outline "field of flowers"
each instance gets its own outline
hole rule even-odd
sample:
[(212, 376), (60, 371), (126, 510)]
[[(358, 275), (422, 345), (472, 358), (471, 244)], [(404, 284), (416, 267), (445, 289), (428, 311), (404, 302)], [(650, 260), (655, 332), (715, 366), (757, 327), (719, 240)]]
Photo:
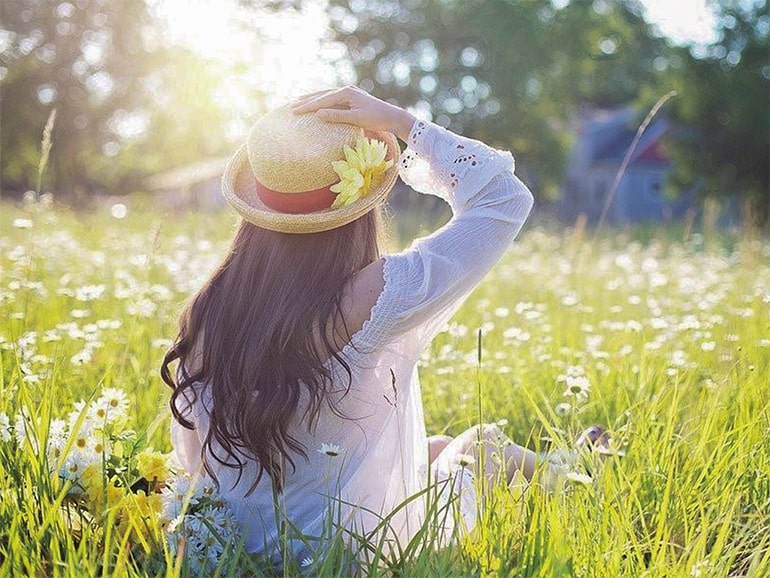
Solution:
[[(455, 434), (480, 420), (498, 423), (511, 438), (540, 452), (569, 450), (578, 431), (593, 423), (607, 424), (612, 439), (607, 451), (582, 454), (555, 490), (538, 483), (490, 493), (477, 529), (451, 548), (435, 550), (427, 537), (374, 566), (355, 568), (341, 554), (285, 568), (288, 574), (446, 576), (769, 576), (770, 564), (770, 242), (757, 238), (727, 238), (714, 231), (677, 236), (672, 233), (603, 232), (529, 224), (516, 244), (435, 341), (420, 363), (428, 432)], [(261, 575), (267, 567), (240, 551), (236, 531), (214, 488), (176, 474), (169, 458), (167, 392), (158, 375), (159, 363), (174, 334), (180, 303), (198, 287), (224, 251), (235, 222), (230, 214), (165, 215), (116, 205), (99, 212), (80, 214), (38, 205), (0, 207), (0, 575), (134, 576), (155, 575)]]

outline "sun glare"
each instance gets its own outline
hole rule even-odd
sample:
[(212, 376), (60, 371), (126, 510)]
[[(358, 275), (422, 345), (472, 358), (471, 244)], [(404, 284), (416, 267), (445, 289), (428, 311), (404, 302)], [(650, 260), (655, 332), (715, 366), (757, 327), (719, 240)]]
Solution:
[(716, 20), (713, 12), (707, 5), (706, 0), (678, 0), (674, 3), (670, 0), (643, 0), (646, 10), (647, 21), (654, 23), (661, 33), (677, 43), (695, 42), (700, 43), (709, 43), (715, 41), (717, 36), (716, 27)]
[[(278, 14), (270, 14), (238, 6), (234, 1), (230, 4), (200, 0), (156, 0), (152, 7), (163, 21), (171, 41), (189, 46), (205, 58), (223, 64), (223, 74), (238, 74), (238, 87), (225, 92), (224, 99), (241, 110), (248, 109), (249, 94), (240, 94), (246, 91), (265, 96), (267, 107), (278, 105), (293, 97), (325, 87), (354, 80), (350, 70), (344, 62), (342, 47), (323, 42), (326, 19), (322, 3), (308, 3), (301, 12), (285, 11)], [(240, 72), (234, 73), (225, 67), (239, 64)], [(251, 110), (252, 115), (260, 110)], [(240, 85), (247, 87), (241, 91)]]
[[(327, 41), (329, 34), (324, 2), (306, 2), (302, 11), (284, 11), (273, 13), (243, 7), (236, 2), (214, 2), (207, 0), (153, 0), (151, 6), (163, 23), (170, 42), (187, 45), (205, 58), (222, 65), (222, 74), (228, 78), (216, 98), (242, 119), (251, 117), (301, 94), (327, 87), (355, 81), (354, 73), (344, 57), (344, 46)], [(706, 43), (716, 40), (715, 17), (706, 0), (642, 0), (646, 10), (646, 18), (658, 28), (661, 33), (677, 43), (695, 42)], [(239, 125), (233, 132), (244, 130)]]

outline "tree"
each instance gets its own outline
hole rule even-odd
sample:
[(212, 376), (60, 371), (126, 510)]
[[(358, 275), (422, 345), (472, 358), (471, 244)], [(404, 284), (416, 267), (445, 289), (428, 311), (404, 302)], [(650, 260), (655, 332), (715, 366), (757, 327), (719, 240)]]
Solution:
[(46, 0), (6, 0), (0, 4), (0, 76), (4, 76), (0, 104), (2, 124), (0, 165), (3, 189), (22, 191), (35, 187), (41, 132), (51, 109), (57, 109), (52, 148), (46, 181), (53, 184), (57, 195), (79, 197), (106, 189), (114, 193), (128, 192), (139, 186), (145, 175), (222, 150), (226, 115), (212, 102), (216, 80), (205, 64), (195, 59), (188, 50), (164, 46), (162, 31), (157, 27), (144, 0), (82, 0), (52, 3)]
[(757, 224), (770, 224), (770, 64), (768, 57), (770, 21), (765, 1), (748, 2), (733, 0), (713, 4), (718, 11), (720, 38), (712, 45), (681, 48), (676, 50), (672, 66), (661, 79), (661, 91), (672, 87), (679, 92), (671, 107), (672, 116), (689, 129), (672, 135), (670, 149), (675, 159), (674, 185), (678, 188), (686, 188), (698, 184), (705, 194), (720, 196), (742, 195), (753, 205)]
[[(664, 41), (653, 36), (637, 2), (583, 1), (463, 0), (330, 0), (328, 12), (336, 40), (345, 43), (362, 88), (432, 116), (438, 123), (491, 143), (514, 150), (521, 171), (542, 197), (555, 197), (562, 176), (566, 153), (570, 145), (570, 120), (581, 105), (614, 106), (634, 99), (642, 86), (653, 80), (656, 60), (667, 48)], [(252, 5), (283, 10), (299, 7), (305, 0), (252, 1)]]

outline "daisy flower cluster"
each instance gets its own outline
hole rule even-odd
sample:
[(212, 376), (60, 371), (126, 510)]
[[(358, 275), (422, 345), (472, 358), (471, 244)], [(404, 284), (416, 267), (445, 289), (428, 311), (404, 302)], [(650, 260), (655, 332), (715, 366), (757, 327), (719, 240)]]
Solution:
[(213, 573), (218, 567), (221, 571), (227, 566), (225, 554), (232, 554), (238, 543), (237, 523), (232, 511), (217, 493), (216, 486), (210, 478), (203, 476), (192, 476), (185, 472), (178, 474), (162, 491), (163, 505), (161, 517), (166, 530), (168, 543), (172, 554), (175, 558), (182, 550), (192, 575), (207, 575)]
[(111, 524), (134, 542), (149, 544), (144, 535), (149, 529), (156, 528), (162, 531), (174, 560), (181, 555), (194, 574), (213, 572), (220, 564), (224, 553), (231, 553), (238, 539), (234, 514), (221, 498), (213, 481), (205, 476), (193, 477), (176, 466), (169, 455), (145, 446), (144, 437), (126, 428), (129, 406), (128, 396), (121, 389), (105, 388), (99, 398), (89, 402), (82, 400), (74, 404), (74, 408), (65, 419), (51, 419), (46, 427), (24, 406), (12, 421), (6, 413), (0, 413), (0, 443), (13, 444), (44, 459), (52, 478), (65, 495), (63, 512), (69, 520), (87, 520), (96, 524)]

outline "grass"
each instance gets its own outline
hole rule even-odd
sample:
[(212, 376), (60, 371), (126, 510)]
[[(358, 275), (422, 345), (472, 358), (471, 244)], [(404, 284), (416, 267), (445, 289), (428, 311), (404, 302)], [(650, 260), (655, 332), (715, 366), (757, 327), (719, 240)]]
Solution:
[[(645, 232), (641, 243), (632, 231), (593, 233), (530, 224), (514, 247), (465, 304), (420, 362), (428, 432), (456, 434), (476, 422), (479, 411), (487, 421), (500, 421), (509, 437), (538, 451), (567, 446), (579, 430), (595, 421), (607, 424), (624, 457), (591, 458), (592, 484), (566, 483), (550, 494), (537, 483), (528, 489), (496, 489), (475, 532), (451, 548), (436, 550), (426, 534), (388, 562), (356, 569), (360, 574), (420, 576), (770, 576), (770, 397), (770, 244), (758, 238), (725, 238), (712, 231), (677, 239), (667, 231)], [(130, 397), (129, 427), (143, 434), (147, 445), (169, 451), (167, 391), (158, 378), (159, 361), (174, 332), (179, 304), (202, 282), (225, 248), (235, 220), (228, 214), (168, 215), (130, 208), (125, 219), (112, 218), (107, 210), (84, 215), (61, 210), (3, 205), (0, 217), (0, 411), (12, 417), (24, 405), (37, 416), (42, 440), (52, 418), (65, 417), (73, 402), (98, 396), (103, 387), (122, 388)], [(75, 529), (63, 514), (66, 492), (31, 446), (0, 442), (0, 575), (114, 576), (175, 575), (187, 573), (165, 548), (162, 529), (151, 523), (128, 534), (114, 530), (114, 513), (102, 520), (80, 519)], [(338, 547), (312, 571), (324, 575), (347, 575), (356, 570)], [(229, 574), (268, 572), (260, 562), (236, 553)], [(591, 385), (573, 393), (564, 392), (569, 378)], [(286, 573), (299, 574), (295, 564)]]

